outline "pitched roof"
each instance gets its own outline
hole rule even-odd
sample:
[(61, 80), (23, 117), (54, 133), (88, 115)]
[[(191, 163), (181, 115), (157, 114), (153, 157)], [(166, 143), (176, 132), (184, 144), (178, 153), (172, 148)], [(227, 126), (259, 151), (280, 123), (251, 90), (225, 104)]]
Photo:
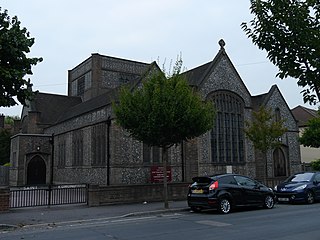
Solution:
[(40, 123), (43, 124), (52, 124), (56, 122), (56, 120), (60, 117), (63, 112), (67, 112), (71, 107), (77, 105), (81, 103), (81, 98), (79, 97), (72, 97), (61, 95), (45, 93), (38, 92), (35, 97), (33, 101), (31, 101), (29, 111), (41, 112), (40, 119)]
[[(257, 111), (258, 110), (260, 106), (262, 106), (266, 105), (270, 98), (277, 89), (280, 93), (281, 94), (280, 90), (278, 89), (277, 85), (272, 85), (269, 91), (266, 93), (250, 97), (252, 98), (252, 106), (253, 110)], [(285, 102), (286, 102), (283, 97), (282, 95), (281, 95), (284, 101)]]
[(189, 85), (195, 87), (200, 88), (207, 78), (213, 71), (217, 66), (217, 64), (222, 60), (220, 59), (224, 58), (229, 62), (231, 67), (238, 76), (241, 81), (241, 83), (246, 91), (250, 96), (250, 94), (246, 86), (242, 80), (238, 72), (234, 66), (231, 60), (226, 52), (224, 47), (225, 45), (224, 41), (221, 39), (219, 42), (220, 47), (221, 47), (218, 53), (214, 58), (213, 60), (209, 62), (190, 70), (183, 73), (181, 73), (185, 75)]
[(319, 116), (317, 112), (317, 110), (312, 109), (304, 107), (300, 105), (291, 110), (292, 113), (296, 119), (299, 127), (303, 127), (307, 126), (307, 124), (308, 120)]
[(114, 101), (116, 100), (118, 96), (118, 92), (120, 88), (116, 88), (109, 91), (96, 97), (84, 102), (80, 103), (69, 108), (68, 111), (64, 111), (60, 116), (55, 123), (57, 124), (77, 116), (84, 114), (109, 105)]

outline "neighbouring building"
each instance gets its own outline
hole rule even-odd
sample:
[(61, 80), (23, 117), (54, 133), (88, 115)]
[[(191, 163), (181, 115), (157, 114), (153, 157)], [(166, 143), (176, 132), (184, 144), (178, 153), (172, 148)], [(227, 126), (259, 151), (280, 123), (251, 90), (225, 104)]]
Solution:
[[(316, 110), (304, 107), (300, 105), (292, 109), (292, 113), (296, 119), (299, 129), (299, 135), (301, 136), (303, 132), (308, 126), (308, 122), (310, 119), (319, 117), (319, 115)], [(306, 147), (302, 145), (300, 145), (301, 157), (301, 162), (304, 163), (308, 164), (312, 161), (315, 160), (320, 159), (320, 148)]]
[[(16, 185), (50, 183), (83, 183), (109, 185), (143, 184), (158, 181), (161, 153), (159, 148), (148, 146), (130, 137), (126, 131), (115, 124), (115, 117), (112, 111), (112, 102), (117, 99), (118, 88), (128, 83), (132, 88), (140, 86), (141, 81), (148, 72), (159, 69), (156, 63), (145, 63), (95, 54), (90, 57), (68, 72), (68, 96), (58, 95), (39, 92), (29, 105), (23, 108), (21, 118), (21, 132), (12, 138), (10, 184)], [(191, 87), (200, 92), (203, 98), (214, 102), (217, 110), (217, 116), (214, 129), (201, 136), (169, 149), (169, 173), (171, 182), (190, 182), (193, 176), (227, 172), (245, 174), (257, 179), (276, 179), (285, 177), (300, 170), (301, 166), (297, 123), (277, 86), (273, 85), (264, 95), (252, 96), (226, 53), (222, 39), (219, 51), (212, 61), (184, 73)], [(259, 106), (271, 107), (277, 117), (283, 119), (288, 130), (280, 140), (282, 144), (280, 148), (268, 152), (267, 171), (261, 168), (259, 152), (255, 150), (252, 143), (245, 136), (243, 131), (245, 122), (252, 120), (252, 112), (258, 110)]]

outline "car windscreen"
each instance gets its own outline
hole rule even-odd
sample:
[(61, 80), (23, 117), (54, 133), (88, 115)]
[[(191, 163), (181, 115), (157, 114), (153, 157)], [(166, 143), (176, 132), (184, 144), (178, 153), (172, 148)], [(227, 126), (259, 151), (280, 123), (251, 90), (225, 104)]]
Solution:
[(306, 182), (311, 181), (312, 177), (313, 177), (314, 173), (298, 173), (300, 174), (296, 174), (290, 177), (285, 181), (287, 182)]

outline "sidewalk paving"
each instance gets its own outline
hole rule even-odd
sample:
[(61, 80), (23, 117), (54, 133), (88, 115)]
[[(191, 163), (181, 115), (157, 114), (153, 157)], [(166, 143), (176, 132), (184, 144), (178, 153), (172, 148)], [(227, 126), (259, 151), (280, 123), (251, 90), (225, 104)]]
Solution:
[(70, 222), (75, 222), (105, 220), (113, 218), (118, 218), (161, 213), (185, 211), (189, 210), (186, 201), (173, 201), (169, 203), (169, 209), (164, 209), (164, 203), (162, 202), (143, 203), (111, 205), (95, 207), (89, 207), (86, 205), (66, 205), (46, 207), (23, 208), (19, 209), (12, 209), (8, 212), (0, 213), (0, 229), (11, 228), (15, 228), (28, 226), (41, 225), (60, 224)]

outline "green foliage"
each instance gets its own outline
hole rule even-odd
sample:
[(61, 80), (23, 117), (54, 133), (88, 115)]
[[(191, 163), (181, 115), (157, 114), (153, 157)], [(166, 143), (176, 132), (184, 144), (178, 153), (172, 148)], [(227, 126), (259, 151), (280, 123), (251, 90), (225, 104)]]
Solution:
[(10, 162), (10, 147), (11, 135), (10, 131), (9, 131), (5, 129), (0, 129), (0, 165), (2, 165), (6, 163)]
[(267, 56), (272, 63), (279, 68), (278, 76), (282, 79), (288, 77), (292, 77), (298, 79), (297, 84), (305, 89), (302, 91), (304, 101), (314, 105), (320, 98), (320, 22), (320, 4), (319, 0), (251, 0), (251, 13), (255, 15), (253, 19), (248, 23), (242, 23), (241, 27), (252, 41), (256, 45), (261, 49), (266, 50), (268, 54)]
[(300, 138), (300, 143), (304, 145), (304, 146), (311, 147), (319, 148), (320, 146), (320, 117), (315, 118), (309, 119), (309, 121), (307, 123), (307, 127)]
[(276, 121), (275, 116), (271, 113), (271, 109), (268, 109), (264, 107), (260, 107), (259, 111), (253, 113), (253, 122), (246, 122), (245, 134), (253, 143), (255, 148), (265, 153), (270, 149), (278, 147), (281, 143), (279, 139), (287, 130), (283, 125), (283, 121), (281, 120)]
[(213, 127), (215, 113), (212, 102), (203, 102), (200, 95), (194, 92), (184, 79), (183, 75), (179, 75), (179, 67), (177, 62), (173, 75), (167, 77), (161, 72), (155, 72), (143, 83), (143, 87), (135, 90), (131, 92), (128, 88), (122, 88), (120, 94), (119, 103), (113, 105), (117, 123), (128, 131), (133, 137), (150, 145), (166, 148), (182, 141), (196, 137), (208, 131)]
[(14, 122), (14, 120), (20, 120), (20, 117), (16, 116), (5, 116), (5, 124), (7, 124), (13, 126)]
[(311, 162), (311, 166), (312, 170), (316, 171), (320, 171), (320, 159), (316, 159), (318, 160), (315, 160)]
[[(42, 58), (28, 58), (27, 55), (30, 51), (31, 46), (34, 44), (34, 38), (30, 38), (29, 33), (26, 28), (21, 28), (17, 17), (10, 18), (6, 9), (2, 13), (0, 7), (0, 81), (1, 85), (0, 92), (0, 106), (8, 107), (16, 105), (19, 102), (24, 105), (28, 99), (32, 99), (33, 93), (31, 89), (32, 85), (30, 79), (26, 80), (24, 79), (25, 75), (32, 75), (31, 67), (42, 61)], [(18, 102), (13, 98), (16, 97)]]

